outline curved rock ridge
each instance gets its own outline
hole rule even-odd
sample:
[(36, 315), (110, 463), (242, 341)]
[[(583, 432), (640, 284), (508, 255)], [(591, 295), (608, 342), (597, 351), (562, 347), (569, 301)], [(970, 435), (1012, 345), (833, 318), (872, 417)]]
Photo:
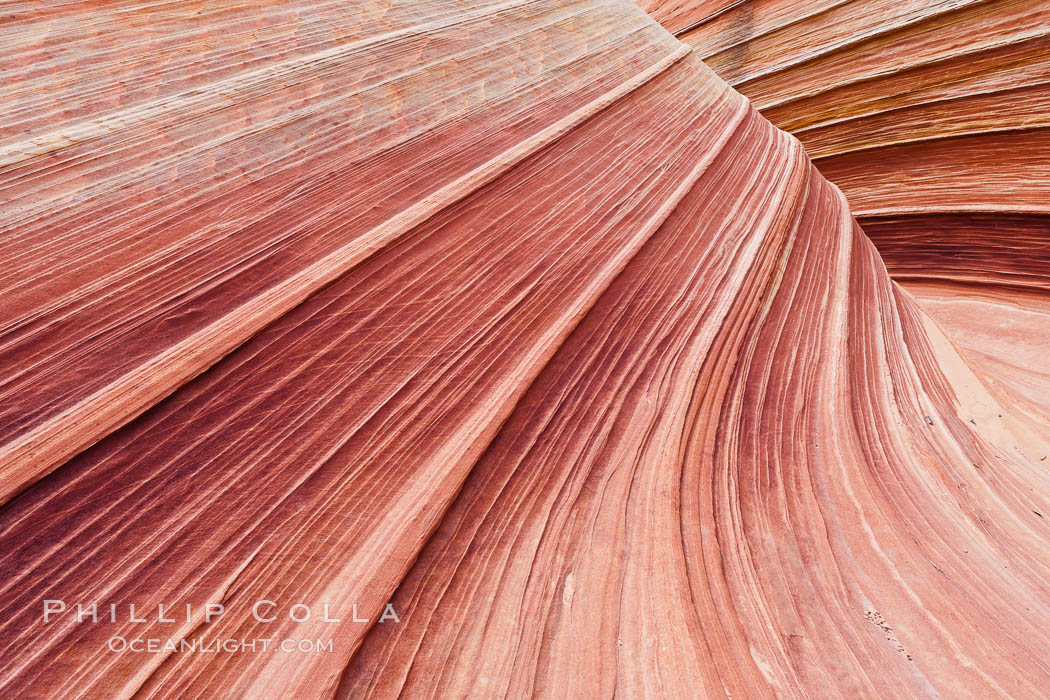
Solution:
[[(971, 259), (985, 258), (987, 282), (997, 283), (1018, 262), (1002, 250), (1004, 236), (1018, 234), (1024, 248), (1029, 266), (1040, 268), (1044, 287), (1050, 260), (1050, 37), (1050, 6), (1037, 0), (778, 0), (714, 1), (640, 0), (640, 4), (697, 52), (711, 68), (754, 102), (766, 118), (798, 137), (824, 175), (843, 190), (861, 224), (879, 248), (892, 274), (906, 280), (919, 267), (925, 275), (972, 276)], [(921, 235), (930, 246), (897, 245), (901, 238)], [(952, 250), (961, 252), (964, 268), (958, 271)]]
[(1035, 0), (814, 0), (795, 2), (782, 0), (639, 0), (639, 4), (682, 40), (692, 45), (707, 64), (755, 103), (765, 117), (799, 138), (822, 174), (843, 190), (867, 236), (875, 243), (891, 275), (913, 294), (961, 346), (970, 361), (984, 366), (986, 378), (1044, 408), (1049, 401), (1042, 354), (1046, 346), (1046, 295), (1050, 286), (1050, 7)]
[[(1046, 404), (1009, 363), (985, 364), (949, 335), (959, 279), (923, 275), (910, 294), (894, 282), (839, 191), (816, 170), (798, 140), (777, 129), (693, 53), (627, 0), (530, 2), (29, 4), (8, 10), (15, 80), (4, 84), (3, 280), (0, 552), (0, 690), (29, 697), (789, 697), (1042, 696), (1050, 685), (1050, 425)], [(331, 640), (325, 654), (221, 649), (223, 640)], [(212, 651), (114, 652), (113, 638), (191, 641)], [(1026, 353), (1038, 354), (1043, 320), (1016, 308)], [(1038, 274), (1021, 263), (997, 270), (1038, 296)], [(958, 269), (991, 275), (992, 256), (976, 256)], [(929, 309), (946, 302), (936, 321), (914, 301), (921, 280)], [(68, 608), (44, 622), (45, 600)], [(78, 621), (77, 602), (99, 615)], [(1014, 298), (989, 295), (986, 309)]]

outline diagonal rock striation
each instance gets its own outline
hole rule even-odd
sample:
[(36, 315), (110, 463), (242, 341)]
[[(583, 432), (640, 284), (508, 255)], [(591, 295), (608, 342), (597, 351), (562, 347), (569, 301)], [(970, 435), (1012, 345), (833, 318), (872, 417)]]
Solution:
[[(959, 342), (950, 324), (967, 277), (1007, 279), (1037, 298), (1046, 276), (1021, 260), (997, 266), (994, 239), (944, 269), (958, 212), (933, 208), (945, 234), (918, 245), (883, 207), (883, 248), (919, 249), (907, 291), (895, 282), (840, 191), (812, 164), (799, 140), (778, 129), (684, 45), (629, 1), (289, 3), (15, 5), (0, 29), (15, 59), (0, 98), (8, 115), (0, 131), (0, 279), (5, 301), (0, 317), (0, 690), (30, 697), (565, 697), (1040, 696), (1050, 685), (1050, 494), (1048, 401), (1011, 364), (980, 361), (980, 343)], [(653, 15), (694, 45), (707, 26), (738, 16), (700, 3)], [(224, 648), (224, 640), (320, 640), (324, 654)], [(1024, 316), (1022, 351), (1045, 349), (1041, 316)], [(172, 640), (147, 654), (114, 650), (113, 639)], [(774, 27), (795, 10), (770, 2), (749, 21)], [(750, 68), (710, 54), (710, 64), (734, 81)], [(983, 211), (1031, 232), (1029, 212)], [(1005, 236), (1025, 250), (1041, 250), (1040, 236)], [(990, 292), (982, 303), (1008, 307), (1013, 296)], [(886, 10), (902, 24), (924, 11)], [(858, 18), (850, 31), (879, 33)]]

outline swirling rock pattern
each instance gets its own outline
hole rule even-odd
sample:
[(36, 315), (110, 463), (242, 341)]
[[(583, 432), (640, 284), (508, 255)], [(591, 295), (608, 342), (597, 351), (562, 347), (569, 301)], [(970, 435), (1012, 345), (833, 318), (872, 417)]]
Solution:
[[(12, 60), (0, 97), (7, 116), (0, 134), (4, 313), (0, 319), (0, 552), (0, 684), (4, 694), (37, 697), (353, 697), (840, 696), (1041, 696), (1050, 686), (1050, 442), (1045, 389), (1031, 389), (1009, 363), (983, 364), (923, 309), (956, 316), (960, 276), (1014, 275), (1032, 296), (1046, 290), (1038, 270), (976, 254), (949, 275), (926, 274), (919, 258), (911, 294), (894, 282), (839, 191), (816, 170), (798, 140), (776, 129), (690, 50), (628, 0), (335, 3), (40, 4), (11, 6), (0, 34)], [(331, 653), (113, 653), (113, 636), (204, 640), (293, 637), (332, 640)], [(42, 600), (97, 603), (100, 620), (42, 619)], [(259, 621), (249, 611), (254, 600), (310, 607), (311, 619)], [(1024, 316), (1017, 344), (1037, 354), (1043, 317)], [(907, 230), (895, 227), (885, 238), (907, 248)], [(343, 621), (332, 625), (315, 614), (327, 604)], [(139, 622), (123, 610), (128, 602), (150, 613)], [(400, 619), (379, 621), (389, 601)], [(208, 620), (208, 602), (228, 611)]]
[(780, 0), (639, 0), (639, 4), (682, 40), (692, 45), (707, 64), (755, 103), (765, 117), (798, 137), (821, 172), (843, 190), (867, 236), (875, 243), (889, 271), (951, 335), (971, 361), (1004, 390), (1021, 395), (1045, 415), (1048, 398), (1044, 353), (1048, 334), (1046, 294), (1050, 289), (1050, 10), (1045, 3), (1020, 0), (908, 0), (813, 0), (805, 3)]
[[(796, 3), (785, 0), (709, 1), (643, 0), (639, 3), (697, 52), (711, 68), (754, 102), (766, 117), (799, 138), (822, 173), (843, 190), (862, 226), (878, 246), (892, 274), (917, 263), (913, 253), (926, 257), (918, 264), (932, 275), (954, 266), (952, 255), (936, 255), (945, 237), (969, 255), (987, 254), (991, 275), (1003, 274), (1012, 261), (996, 254), (1004, 228), (1035, 244), (1027, 252), (1033, 264), (1050, 265), (1047, 235), (1050, 224), (1050, 38), (1050, 7), (1035, 0), (816, 0)], [(893, 243), (897, 237), (928, 232), (937, 234), (934, 247), (903, 250)]]

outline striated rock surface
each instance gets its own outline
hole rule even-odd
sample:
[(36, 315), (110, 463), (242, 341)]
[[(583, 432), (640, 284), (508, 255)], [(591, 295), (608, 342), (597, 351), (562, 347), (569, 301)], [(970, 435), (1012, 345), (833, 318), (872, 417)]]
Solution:
[(686, 49), (631, 8), (559, 1), (542, 3), (477, 2), (465, 7), (434, 3), (224, 3), (203, 10), (198, 3), (176, 2), (161, 9), (128, 3), (12, 8), (3, 30), (5, 50), (16, 57), (1, 92), (0, 167), (5, 205), (0, 241), (2, 312), (0, 358), (0, 476), (6, 497), (139, 413), (372, 253), (507, 169), (662, 69)]
[[(12, 62), (3, 85), (0, 364), (0, 686), (5, 696), (50, 697), (551, 697), (1042, 696), (1050, 682), (1050, 437), (1046, 374), (1035, 387), (1010, 364), (974, 360), (989, 345), (965, 340), (968, 318), (1010, 307), (1014, 296), (989, 294), (980, 310), (960, 313), (955, 288), (969, 277), (1006, 276), (1040, 300), (1046, 274), (1022, 261), (996, 266), (993, 241), (936, 275), (916, 257), (910, 293), (894, 282), (839, 191), (811, 164), (799, 141), (779, 130), (632, 2), (523, 2), (54, 4), (11, 7), (1, 31)], [(328, 653), (112, 651), (113, 638), (221, 642), (264, 638), (332, 641)], [(1010, 311), (1017, 347), (1038, 357), (1050, 308), (1033, 317), (1027, 304)], [(921, 246), (935, 262), (952, 256), (955, 227), (945, 218), (942, 248)], [(891, 226), (881, 238), (908, 250), (908, 228)], [(98, 620), (77, 619), (75, 604), (97, 604)], [(1041, 250), (1042, 237), (1013, 235), (1021, 249)], [(68, 608), (44, 622), (44, 600)], [(1027, 212), (1015, 224), (1032, 233)]]
[(1002, 390), (1019, 391), (1045, 410), (1048, 395), (1042, 356), (1047, 340), (1045, 319), (1050, 272), (1050, 6), (1034, 0), (846, 0), (743, 0), (639, 0), (640, 5), (687, 44), (728, 82), (751, 99), (766, 117), (798, 138), (822, 173), (843, 190), (867, 236), (875, 243), (889, 271), (960, 344), (970, 361), (981, 365)]
[[(640, 0), (640, 5), (684, 41), (715, 71), (746, 96), (775, 124), (798, 137), (821, 172), (844, 191), (854, 213), (896, 277), (939, 276), (948, 268), (996, 284), (1003, 275), (1018, 275), (1017, 264), (1040, 268), (1044, 281), (1050, 261), (1050, 31), (1050, 7), (1037, 0), (813, 0), (805, 3), (782, 0), (712, 1)], [(924, 245), (911, 245), (911, 238), (920, 238)], [(1011, 255), (1020, 248), (1024, 262)]]

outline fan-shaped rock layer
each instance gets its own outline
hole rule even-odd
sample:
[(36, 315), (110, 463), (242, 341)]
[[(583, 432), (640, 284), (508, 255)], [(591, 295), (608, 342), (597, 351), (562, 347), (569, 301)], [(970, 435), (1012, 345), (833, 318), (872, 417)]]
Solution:
[[(1032, 397), (999, 388), (891, 278), (838, 191), (810, 163), (802, 149), (630, 2), (536, 2), (442, 3), (222, 5), (198, 19), (179, 3), (157, 15), (132, 5), (26, 8), (18, 63), (25, 72), (5, 95), (18, 119), (4, 151), (5, 213), (2, 480), (7, 501), (0, 512), (0, 684), (8, 694), (59, 696), (573, 696), (1036, 695), (1050, 686), (1050, 538), (1049, 421)], [(190, 640), (289, 638), (332, 640), (331, 653), (113, 653), (112, 637)], [(253, 617), (256, 601), (333, 611), (343, 622)], [(99, 621), (41, 617), (44, 599), (98, 604)], [(105, 613), (133, 602), (140, 611), (179, 607), (173, 622)], [(83, 66), (57, 39), (64, 29), (98, 60)], [(389, 601), (400, 620), (378, 622)], [(227, 611), (206, 620), (209, 601)]]

